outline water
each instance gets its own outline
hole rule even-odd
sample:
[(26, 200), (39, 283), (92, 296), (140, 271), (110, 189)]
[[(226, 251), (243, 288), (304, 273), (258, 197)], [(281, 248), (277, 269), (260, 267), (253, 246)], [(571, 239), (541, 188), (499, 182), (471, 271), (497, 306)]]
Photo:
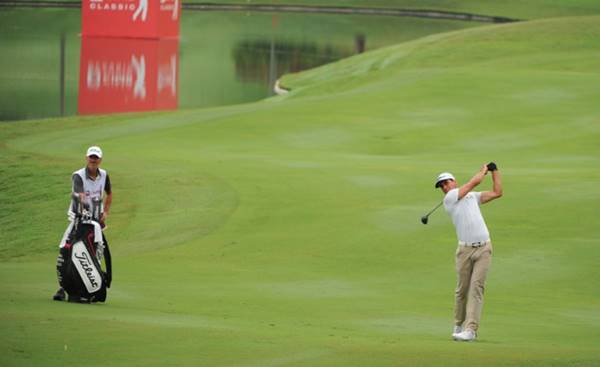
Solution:
[(75, 9), (15, 9), (0, 11), (0, 121), (166, 109), (182, 109), (228, 105), (256, 101), (272, 95), (274, 82), (284, 74), (304, 70), (370, 50), (433, 34), (478, 25), (470, 22), (374, 16), (183, 11), (181, 22), (180, 39), (173, 41), (82, 38), (80, 34), (80, 11)]

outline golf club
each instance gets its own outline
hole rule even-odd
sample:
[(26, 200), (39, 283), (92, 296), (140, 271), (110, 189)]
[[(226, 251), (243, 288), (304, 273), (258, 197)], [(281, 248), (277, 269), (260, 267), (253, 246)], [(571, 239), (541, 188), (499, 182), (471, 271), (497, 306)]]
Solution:
[(421, 221), (423, 224), (427, 224), (428, 222), (428, 218), (430, 214), (431, 214), (443, 204), (443, 201), (442, 201), (433, 209), (425, 215), (421, 217)]

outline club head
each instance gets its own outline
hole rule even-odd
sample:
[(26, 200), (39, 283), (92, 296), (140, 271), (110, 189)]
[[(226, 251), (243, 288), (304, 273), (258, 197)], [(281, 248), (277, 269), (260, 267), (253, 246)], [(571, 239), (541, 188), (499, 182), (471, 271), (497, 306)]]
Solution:
[(421, 217), (421, 221), (423, 224), (427, 224), (428, 222), (428, 216), (423, 216)]

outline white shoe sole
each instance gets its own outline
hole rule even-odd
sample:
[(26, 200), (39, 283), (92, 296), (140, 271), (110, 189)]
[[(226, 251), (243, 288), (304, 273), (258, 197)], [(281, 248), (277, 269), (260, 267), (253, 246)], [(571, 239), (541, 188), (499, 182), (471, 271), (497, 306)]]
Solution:
[(472, 339), (464, 339), (459, 337), (459, 334), (461, 333), (454, 333), (453, 332), (452, 337), (454, 341), (467, 342), (471, 342), (476, 340), (476, 336)]
[(476, 339), (471, 339), (467, 340), (463, 339), (454, 339), (455, 341), (462, 342), (474, 342), (475, 340)]

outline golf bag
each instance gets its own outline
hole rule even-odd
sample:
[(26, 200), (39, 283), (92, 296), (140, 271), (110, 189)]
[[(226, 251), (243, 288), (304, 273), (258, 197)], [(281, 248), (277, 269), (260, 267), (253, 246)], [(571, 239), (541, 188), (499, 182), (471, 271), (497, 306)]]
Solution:
[[(57, 273), (60, 286), (67, 292), (69, 301), (86, 303), (97, 302), (104, 302), (112, 280), (112, 268), (110, 251), (100, 223), (101, 209), (101, 200), (93, 201), (91, 208), (85, 208), (74, 195), (74, 203), (73, 207), (75, 215), (72, 226), (65, 243), (60, 249), (57, 261)], [(100, 265), (104, 259), (105, 271)]]

